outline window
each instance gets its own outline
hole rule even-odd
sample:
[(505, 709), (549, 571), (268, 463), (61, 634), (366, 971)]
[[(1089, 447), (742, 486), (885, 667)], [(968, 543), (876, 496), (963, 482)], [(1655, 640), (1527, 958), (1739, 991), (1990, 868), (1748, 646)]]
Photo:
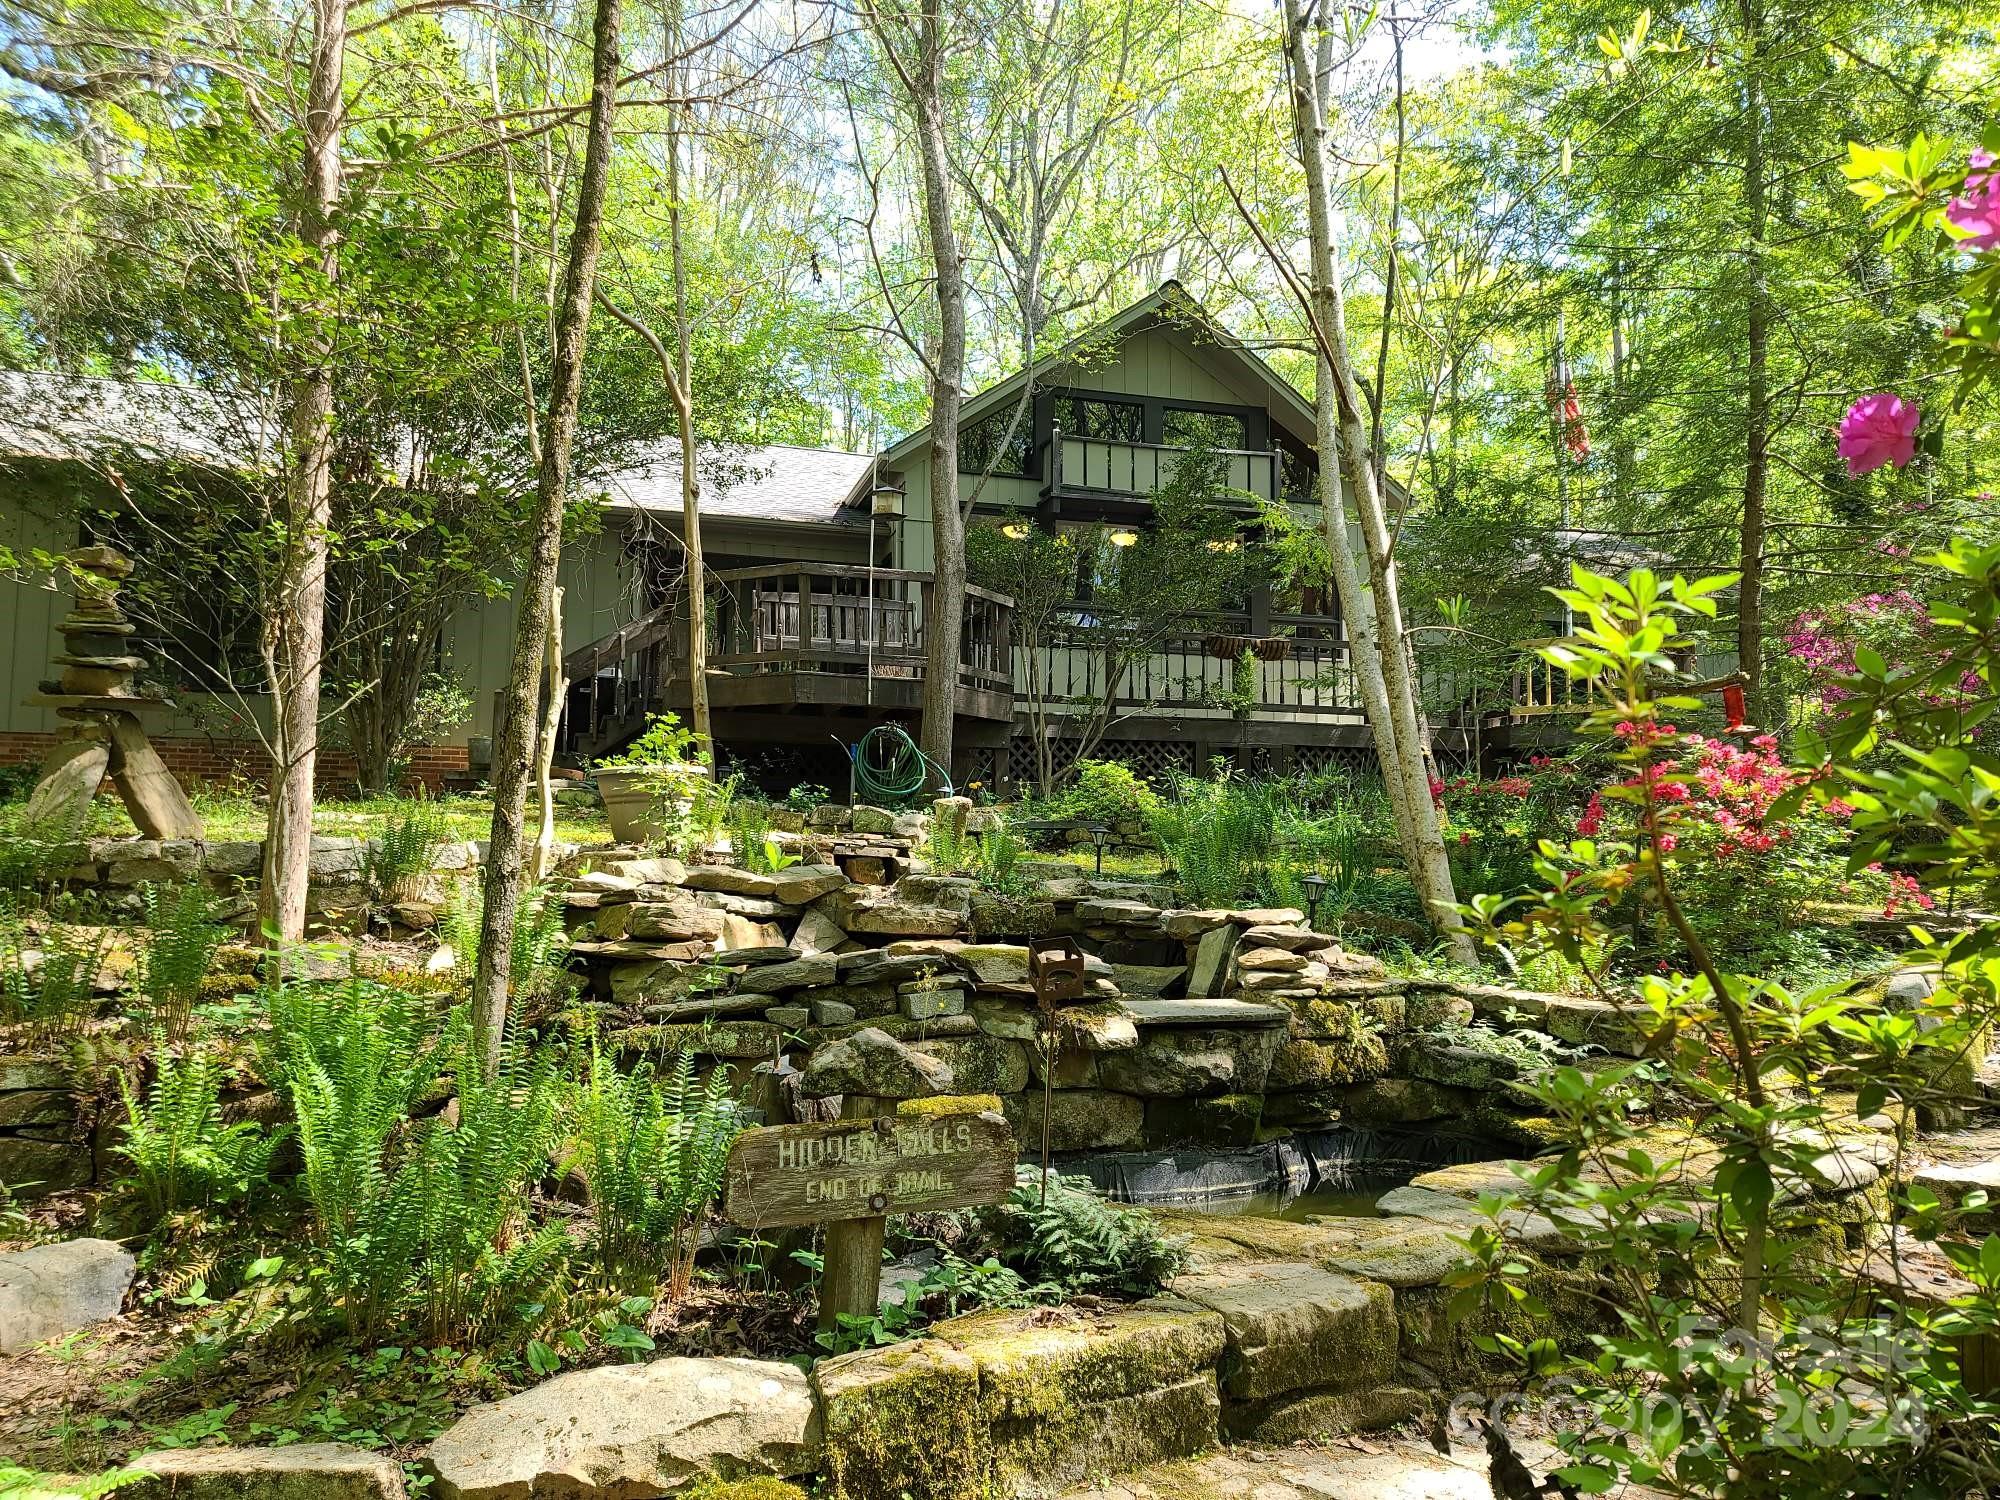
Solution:
[(1007, 401), (999, 409), (976, 422), (961, 428), (958, 445), (958, 467), (961, 473), (981, 474), (990, 471), (997, 476), (1026, 477), (1031, 473), (1033, 445), (1033, 411), (1022, 411), (1010, 439), (1008, 428), (1016, 413), (1018, 401)]
[(1288, 446), (1282, 446), (1280, 450), (1280, 494), (1284, 500), (1299, 503), (1316, 502), (1315, 473), (1311, 462)]
[(1244, 450), (1249, 447), (1247, 420), (1239, 413), (1202, 411), (1168, 407), (1163, 412), (1161, 442), (1171, 446), (1191, 447), (1198, 446), (1216, 450)]
[(1118, 442), (1137, 443), (1144, 441), (1144, 407), (1140, 403), (1064, 395), (1055, 397), (1052, 403), (1052, 423), (1067, 436), (1092, 438)]

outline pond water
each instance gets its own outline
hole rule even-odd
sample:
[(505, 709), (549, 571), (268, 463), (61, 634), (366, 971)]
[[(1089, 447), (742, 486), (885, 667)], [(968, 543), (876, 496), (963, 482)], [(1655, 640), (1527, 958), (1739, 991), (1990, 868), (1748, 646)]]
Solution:
[(1060, 1162), (1061, 1172), (1086, 1176), (1114, 1200), (1195, 1212), (1302, 1219), (1311, 1216), (1376, 1217), (1379, 1196), (1423, 1173), (1446, 1164), (1489, 1159), (1509, 1154), (1491, 1141), (1446, 1129), (1386, 1130), (1350, 1127), (1298, 1135), (1263, 1145), (1230, 1150), (1200, 1149), (1092, 1154)]

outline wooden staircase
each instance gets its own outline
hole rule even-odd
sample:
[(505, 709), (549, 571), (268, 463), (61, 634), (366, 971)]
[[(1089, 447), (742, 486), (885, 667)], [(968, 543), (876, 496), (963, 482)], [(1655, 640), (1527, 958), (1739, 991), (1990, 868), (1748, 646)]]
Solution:
[(676, 598), (624, 624), (615, 631), (566, 654), (562, 671), (571, 683), (561, 744), (569, 754), (589, 759), (618, 749), (642, 732), (649, 717), (662, 708), (666, 687), (672, 676), (671, 649), (682, 603)]

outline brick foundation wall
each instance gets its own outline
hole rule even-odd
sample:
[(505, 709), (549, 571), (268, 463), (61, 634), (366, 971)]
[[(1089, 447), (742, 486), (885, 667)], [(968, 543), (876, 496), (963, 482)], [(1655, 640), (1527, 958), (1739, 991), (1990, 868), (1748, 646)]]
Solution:
[[(254, 740), (185, 736), (153, 738), (152, 743), (170, 770), (187, 785), (246, 779), (261, 786), (268, 778), (269, 760), (262, 745)], [(410, 753), (409, 778), (436, 794), (448, 774), (468, 770), (468, 750), (464, 745), (418, 746)], [(0, 731), (0, 766), (40, 763), (58, 740), (54, 732)], [(357, 787), (354, 757), (344, 752), (327, 751), (318, 758), (316, 780), (318, 791), (329, 794), (350, 793)]]

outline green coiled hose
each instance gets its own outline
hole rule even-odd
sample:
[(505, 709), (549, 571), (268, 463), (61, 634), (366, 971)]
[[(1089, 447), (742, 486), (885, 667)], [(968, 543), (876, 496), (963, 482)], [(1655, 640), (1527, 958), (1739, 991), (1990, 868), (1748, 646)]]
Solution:
[(896, 805), (921, 796), (931, 771), (936, 771), (947, 795), (951, 790), (948, 774), (925, 754), (907, 732), (898, 725), (888, 724), (871, 727), (849, 751), (855, 799), (875, 805)]

